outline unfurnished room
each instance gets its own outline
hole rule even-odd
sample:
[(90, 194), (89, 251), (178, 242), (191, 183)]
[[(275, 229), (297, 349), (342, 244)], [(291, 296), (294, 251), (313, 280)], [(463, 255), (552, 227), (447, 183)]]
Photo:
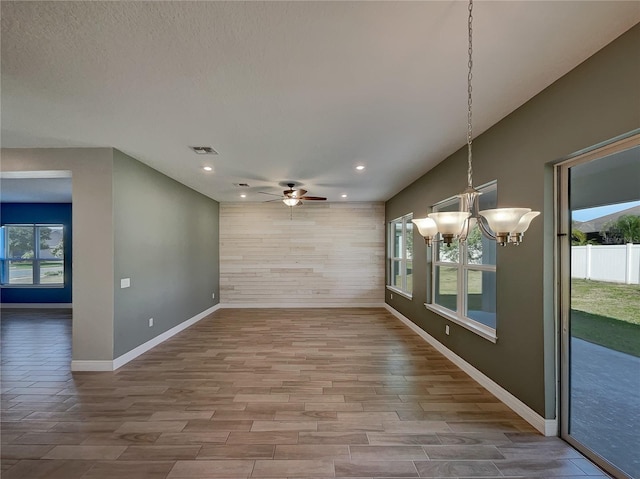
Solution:
[(640, 479), (640, 1), (540, 1), (445, 0), (429, 1), (1, 1), (0, 289), (1, 407), (0, 476), (4, 479), (493, 478)]

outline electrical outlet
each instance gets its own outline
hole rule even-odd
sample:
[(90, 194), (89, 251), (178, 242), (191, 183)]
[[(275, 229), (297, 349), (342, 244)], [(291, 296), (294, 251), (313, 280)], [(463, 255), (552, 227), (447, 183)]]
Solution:
[(148, 323), (149, 323), (149, 327), (152, 327), (153, 326), (154, 322), (153, 318), (149, 318)]
[(393, 299), (393, 293), (390, 293), (390, 299)]
[(449, 325), (445, 325), (445, 334), (448, 335), (450, 334), (450, 330)]
[(212, 299), (215, 299), (215, 293), (216, 292), (212, 293)]

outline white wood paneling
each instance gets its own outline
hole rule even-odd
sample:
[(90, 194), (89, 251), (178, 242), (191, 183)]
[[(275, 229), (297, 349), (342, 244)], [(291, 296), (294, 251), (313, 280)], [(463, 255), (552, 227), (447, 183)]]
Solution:
[(225, 304), (255, 304), (261, 306), (272, 304), (310, 305), (341, 304), (353, 306), (384, 302), (385, 223), (383, 203), (307, 203), (291, 210), (279, 202), (269, 203), (222, 203), (220, 209), (220, 274), (221, 302)]

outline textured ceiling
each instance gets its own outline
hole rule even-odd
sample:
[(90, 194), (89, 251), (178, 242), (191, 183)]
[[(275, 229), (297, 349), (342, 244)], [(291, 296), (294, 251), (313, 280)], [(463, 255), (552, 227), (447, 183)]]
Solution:
[[(281, 192), (280, 183), (292, 180), (301, 183), (310, 194), (336, 200), (369, 201), (388, 199), (466, 142), (467, 4), (457, 1), (413, 2), (2, 2), (2, 147), (113, 146), (218, 201), (239, 201), (240, 190), (233, 183), (249, 183), (246, 201), (264, 200), (258, 191)], [(477, 1), (474, 12), (474, 131), (481, 133), (639, 21), (640, 3), (603, 1)], [(187, 145), (213, 146), (219, 156), (197, 156)], [(211, 174), (200, 170), (205, 163), (215, 167)], [(367, 166), (361, 173), (353, 169), (359, 162)]]

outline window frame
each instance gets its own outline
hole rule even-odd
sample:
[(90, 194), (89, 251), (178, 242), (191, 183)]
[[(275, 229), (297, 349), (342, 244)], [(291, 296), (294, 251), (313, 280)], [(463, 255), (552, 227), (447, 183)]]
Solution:
[[(491, 272), (495, 273), (497, 282), (497, 260), (492, 264), (474, 264), (469, 262), (467, 242), (461, 242), (458, 249), (458, 262), (450, 262), (440, 261), (437, 256), (439, 247), (444, 243), (434, 244), (431, 248), (431, 271), (428, 275), (431, 283), (428, 288), (429, 294), (425, 307), (430, 310), (494, 343), (497, 341), (497, 310), (496, 314), (496, 327), (493, 328), (467, 316), (468, 310), (468, 275), (469, 271)], [(456, 312), (442, 305), (435, 303), (438, 267), (443, 267), (456, 269), (457, 286), (456, 293)], [(457, 195), (441, 201), (432, 206), (432, 211), (436, 212), (455, 204), (459, 208), (462, 200)], [(487, 193), (493, 191), (497, 192), (497, 181), (494, 180), (477, 188), (480, 192)]]
[[(63, 257), (55, 260), (41, 257), (40, 238), (40, 232), (41, 228), (60, 228), (62, 231), (62, 239), (63, 245), (67, 242), (65, 225), (60, 223), (6, 223), (1, 226), (0, 234), (1, 238), (0, 243), (0, 288), (66, 288), (66, 261), (64, 252)], [(8, 239), (9, 233), (11, 227), (24, 227), (32, 229), (33, 247), (33, 257), (28, 259), (20, 257), (9, 256), (9, 243)], [(19, 262), (29, 262), (32, 264), (31, 273), (32, 271), (31, 283), (10, 283), (9, 273), (10, 265)], [(62, 267), (62, 281), (58, 283), (41, 283), (41, 262), (53, 261), (60, 262)]]
[[(407, 263), (411, 262), (413, 270), (413, 232), (414, 230), (412, 221), (413, 217), (413, 212), (407, 214), (389, 221), (388, 226), (388, 236), (387, 265), (388, 271), (386, 288), (391, 291), (412, 300), (413, 286), (410, 291), (407, 286), (407, 282), (408, 270)], [(398, 224), (402, 224), (401, 233), (401, 256), (395, 256), (395, 231)], [(400, 263), (400, 268), (401, 286), (393, 285), (394, 267), (396, 263)], [(407, 251), (407, 226), (410, 225), (410, 233), (412, 237), (412, 244), (411, 258), (408, 258)]]

